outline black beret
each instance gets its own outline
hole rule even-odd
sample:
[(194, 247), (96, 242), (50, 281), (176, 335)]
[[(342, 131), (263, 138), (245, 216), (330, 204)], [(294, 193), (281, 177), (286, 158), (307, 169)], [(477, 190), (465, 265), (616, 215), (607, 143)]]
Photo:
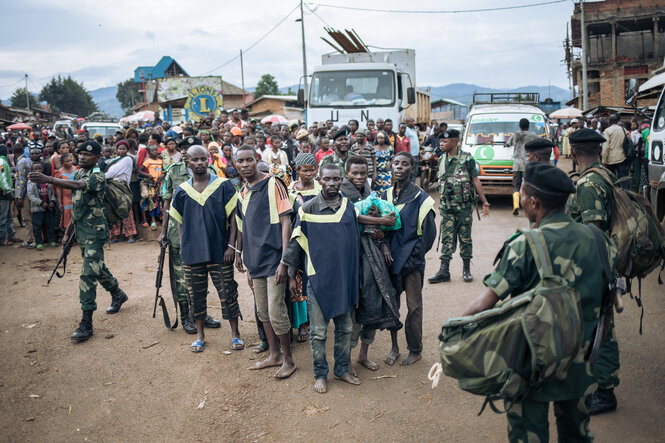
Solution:
[(528, 152), (537, 151), (555, 147), (554, 143), (545, 138), (539, 137), (538, 138), (531, 140), (524, 145), (526, 151)]
[(332, 139), (335, 140), (338, 138), (343, 136), (346, 137), (349, 135), (349, 132), (347, 128), (340, 128), (332, 137)]
[(179, 143), (179, 147), (183, 147), (186, 146), (188, 147), (194, 145), (202, 145), (202, 142), (200, 138), (195, 136), (190, 136), (183, 138)]
[(178, 144), (178, 140), (176, 138), (172, 137), (167, 137), (164, 141), (164, 145), (166, 145), (170, 142), (172, 141), (176, 143), (176, 145)]
[(93, 140), (89, 140), (82, 143), (75, 149), (76, 154), (77, 153), (84, 151), (94, 155), (101, 155), (102, 148), (100, 144)]
[(454, 139), (455, 138), (459, 139), (460, 135), (460, 131), (454, 129), (450, 129), (443, 132), (441, 137), (445, 139), (452, 138)]
[(602, 143), (606, 141), (605, 137), (600, 134), (594, 130), (586, 128), (582, 128), (575, 131), (569, 136), (569, 140), (571, 144), (594, 143)]
[(562, 170), (552, 165), (540, 162), (528, 162), (524, 174), (524, 180), (529, 186), (546, 195), (555, 196), (563, 196), (575, 193), (576, 189), (573, 183), (567, 174)]

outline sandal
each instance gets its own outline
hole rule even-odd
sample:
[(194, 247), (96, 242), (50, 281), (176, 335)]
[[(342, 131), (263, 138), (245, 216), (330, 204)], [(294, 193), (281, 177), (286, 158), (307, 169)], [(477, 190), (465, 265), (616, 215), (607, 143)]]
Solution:
[(309, 340), (309, 332), (305, 330), (305, 332), (303, 333), (299, 332), (297, 335), (296, 340), (301, 343), (305, 342)]
[(232, 341), (231, 350), (243, 350), (245, 346), (243, 340), (240, 338), (235, 337)]
[(203, 352), (205, 348), (205, 342), (202, 341), (197, 339), (197, 340), (193, 342), (190, 346), (191, 351), (196, 353)]
[(143, 229), (144, 228), (148, 228), (149, 226), (150, 225), (146, 222), (142, 224)]
[(256, 346), (253, 351), (253, 352), (257, 354), (267, 351), (269, 348), (269, 347), (268, 343), (262, 342)]

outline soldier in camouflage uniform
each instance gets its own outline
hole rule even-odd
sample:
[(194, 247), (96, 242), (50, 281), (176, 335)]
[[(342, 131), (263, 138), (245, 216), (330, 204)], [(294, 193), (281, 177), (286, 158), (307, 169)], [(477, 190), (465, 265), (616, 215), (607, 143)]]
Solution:
[[(549, 441), (548, 411), (550, 402), (554, 402), (554, 413), (556, 418), (558, 441), (593, 441), (589, 429), (589, 412), (590, 394), (596, 389), (592, 365), (584, 359), (598, 322), (603, 294), (608, 285), (602, 266), (597, 265), (602, 260), (594, 235), (588, 227), (576, 222), (563, 211), (569, 194), (575, 192), (575, 187), (563, 171), (553, 166), (538, 162), (531, 162), (526, 166), (521, 193), (521, 204), (533, 228), (538, 229), (543, 235), (551, 261), (554, 275), (562, 276), (580, 295), (582, 309), (584, 344), (564, 379), (552, 378), (532, 388), (524, 398), (517, 402), (506, 401), (508, 425), (508, 435), (511, 442)], [(516, 234), (507, 241), (499, 254), (500, 260), (495, 270), (484, 278), (486, 290), (468, 306), (463, 315), (471, 315), (493, 307), (497, 302), (511, 295), (518, 295), (535, 287), (541, 281), (536, 262), (524, 235)], [(604, 235), (610, 268), (615, 266), (618, 251), (608, 237)]]
[[(189, 311), (189, 297), (185, 280), (184, 267), (180, 254), (180, 238), (177, 222), (169, 217), (167, 223), (163, 223), (161, 236), (166, 236), (169, 246), (169, 271), (171, 291), (175, 293), (180, 308), (181, 322), (184, 330), (189, 334), (194, 334), (198, 331)], [(186, 152), (190, 145), (201, 145), (201, 140), (197, 137), (190, 136), (180, 141), (179, 146), (181, 150), (181, 161), (172, 164), (167, 170), (162, 191), (164, 210), (168, 211), (173, 194), (177, 187), (191, 178), (192, 174), (186, 163)], [(222, 323), (207, 314), (204, 325), (209, 328), (220, 328)], [(209, 173), (216, 175), (214, 168), (209, 165)]]
[(31, 173), (29, 179), (36, 183), (46, 183), (72, 190), (73, 218), (64, 235), (64, 243), (74, 231), (80, 248), (83, 260), (79, 284), (79, 296), (83, 313), (81, 322), (70, 338), (75, 341), (85, 341), (93, 335), (92, 318), (93, 311), (97, 309), (96, 298), (97, 282), (101, 284), (104, 289), (111, 293), (112, 303), (105, 311), (110, 314), (117, 313), (128, 297), (119, 287), (118, 282), (105, 265), (103, 247), (109, 236), (108, 222), (105, 215), (104, 200), (106, 188), (106, 178), (97, 166), (101, 153), (101, 146), (94, 141), (87, 141), (77, 148), (80, 169), (75, 173), (73, 180), (58, 179), (38, 173)]
[(471, 282), (473, 278), (470, 271), (470, 261), (472, 257), (472, 244), (471, 231), (474, 199), (476, 193), (483, 203), (483, 216), (489, 216), (489, 204), (486, 199), (479, 179), (474, 158), (469, 154), (462, 151), (459, 146), (459, 130), (449, 130), (442, 133), (441, 138), (441, 150), (446, 154), (440, 157), (439, 166), (441, 227), (440, 226), (441, 248), (441, 266), (438, 272), (427, 280), (431, 283), (450, 282), (449, 264), (459, 238), (460, 254), (463, 260), (463, 278), (465, 282)]
[(353, 153), (349, 152), (349, 139), (348, 141), (349, 130), (347, 126), (344, 126), (335, 133), (332, 137), (334, 141), (334, 153), (323, 158), (320, 163), (319, 167), (329, 163), (337, 165), (341, 169), (342, 178), (345, 178), (346, 162), (350, 157), (354, 155)]
[[(574, 161), (578, 164), (581, 172), (581, 178), (577, 181), (576, 192), (569, 200), (567, 204), (568, 212), (574, 220), (587, 224), (592, 223), (608, 235), (610, 235), (610, 222), (612, 218), (614, 192), (612, 188), (593, 168), (602, 169), (614, 182), (617, 177), (599, 163), (599, 154), (601, 150), (601, 144), (606, 140), (603, 136), (592, 130), (584, 128), (571, 134), (569, 138)], [(616, 410), (617, 402), (613, 389), (619, 385), (619, 375), (620, 363), (619, 350), (613, 319), (606, 337), (601, 346), (596, 362), (595, 374), (598, 382), (598, 390), (593, 393), (593, 399), (589, 410), (591, 415)]]

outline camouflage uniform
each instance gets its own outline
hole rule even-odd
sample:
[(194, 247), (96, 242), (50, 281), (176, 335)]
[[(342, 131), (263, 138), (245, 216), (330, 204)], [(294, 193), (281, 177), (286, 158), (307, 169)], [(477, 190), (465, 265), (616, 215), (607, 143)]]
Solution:
[(104, 210), (104, 199), (106, 188), (106, 182), (104, 174), (96, 167), (88, 171), (81, 169), (76, 172), (73, 179), (84, 181), (87, 186), (85, 190), (72, 190), (73, 217), (77, 241), (80, 247), (83, 260), (79, 284), (79, 294), (82, 311), (93, 311), (97, 309), (96, 298), (96, 290), (98, 281), (106, 291), (114, 292), (118, 289), (118, 282), (105, 265), (103, 247), (109, 236), (108, 226)]
[[(610, 221), (612, 216), (613, 202), (613, 189), (600, 175), (592, 171), (584, 175), (584, 172), (591, 168), (599, 168), (604, 170), (612, 180), (616, 182), (616, 177), (596, 160), (586, 167), (576, 185), (577, 189), (576, 194), (570, 197), (567, 203), (568, 212), (575, 221), (585, 223), (600, 222), (600, 227), (608, 236), (610, 231)], [(607, 390), (617, 387), (620, 383), (619, 376), (620, 362), (619, 349), (614, 326), (614, 320), (612, 320), (605, 339), (597, 356), (596, 369), (596, 374), (599, 388)]]
[[(554, 410), (557, 422), (558, 441), (591, 441), (588, 409), (591, 394), (596, 389), (592, 366), (584, 358), (586, 351), (590, 345), (598, 319), (603, 291), (607, 285), (599, 259), (595, 239), (590, 229), (574, 221), (566, 214), (558, 213), (547, 216), (537, 224), (546, 241), (552, 264), (554, 275), (560, 275), (580, 294), (584, 329), (584, 345), (564, 379), (551, 379), (531, 389), (525, 398), (516, 403), (506, 402), (508, 425), (508, 434), (510, 441), (549, 441), (548, 409), (550, 401), (554, 402)], [(505, 243), (500, 255), (501, 259), (496, 269), (484, 279), (484, 284), (495, 291), (500, 299), (504, 299), (509, 295), (518, 295), (536, 286), (540, 279), (534, 258), (524, 235), (515, 235)], [(608, 258), (612, 268), (616, 262), (617, 250), (606, 236)]]
[(450, 261), (453, 253), (456, 249), (458, 238), (460, 245), (460, 256), (464, 259), (469, 261), (472, 257), (472, 239), (471, 235), (473, 206), (475, 195), (473, 179), (478, 176), (475, 160), (471, 155), (460, 150), (457, 156), (444, 155), (439, 161), (440, 200), (441, 224), (441, 260)]
[(337, 165), (340, 169), (342, 178), (345, 178), (345, 168), (346, 162), (350, 157), (355, 155), (349, 149), (346, 159), (342, 160), (338, 155), (336, 150), (332, 155), (325, 156), (321, 161), (319, 166), (323, 166), (325, 164), (331, 163)]
[[(177, 302), (189, 302), (187, 285), (185, 279), (184, 266), (180, 254), (180, 239), (178, 225), (179, 224), (169, 216), (166, 235), (169, 245), (169, 270), (171, 290), (176, 293)], [(171, 200), (176, 189), (181, 183), (185, 182), (191, 178), (191, 174), (185, 162), (181, 161), (173, 164), (168, 168), (162, 190), (162, 196), (164, 200)], [(217, 176), (217, 174), (213, 167), (209, 165), (208, 172)]]

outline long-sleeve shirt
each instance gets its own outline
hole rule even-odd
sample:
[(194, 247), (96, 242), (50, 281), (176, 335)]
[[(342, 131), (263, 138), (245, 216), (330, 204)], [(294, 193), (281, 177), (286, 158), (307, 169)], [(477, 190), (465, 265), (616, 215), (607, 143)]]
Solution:
[(28, 180), (28, 174), (30, 173), (32, 166), (32, 162), (29, 158), (25, 156), (21, 156), (17, 164), (16, 169), (16, 185), (15, 198), (22, 199), (26, 196)]
[(601, 163), (605, 165), (612, 165), (622, 163), (625, 159), (623, 148), (623, 142), (626, 134), (620, 126), (616, 125), (612, 125), (605, 130), (603, 134), (607, 141), (602, 145), (601, 158)]
[(56, 203), (57, 201), (51, 184), (42, 185), (32, 182), (28, 182), (27, 189), (27, 196), (30, 202), (31, 209), (31, 213), (42, 212), (47, 211), (42, 206), (43, 203)]

